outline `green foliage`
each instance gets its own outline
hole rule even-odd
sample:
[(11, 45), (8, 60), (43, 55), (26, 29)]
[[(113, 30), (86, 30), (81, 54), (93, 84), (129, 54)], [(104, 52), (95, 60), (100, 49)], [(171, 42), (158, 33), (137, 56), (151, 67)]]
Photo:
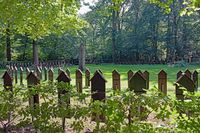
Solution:
[[(25, 89), (19, 88), (14, 88), (15, 91), (11, 94), (7, 91), (1, 91), (0, 94), (1, 98), (0, 103), (1, 110), (0, 113), (0, 119), (1, 123), (7, 119), (8, 119), (8, 112), (12, 112), (11, 115), (13, 119), (11, 122), (17, 124), (17, 127), (25, 127), (31, 124), (35, 131), (48, 132), (64, 132), (61, 121), (66, 121), (73, 131), (81, 132), (89, 127), (94, 132), (159, 132), (199, 132), (199, 113), (200, 108), (199, 99), (199, 93), (195, 94), (186, 94), (187, 98), (191, 98), (189, 100), (184, 102), (175, 100), (169, 96), (167, 96), (162, 93), (157, 91), (157, 88), (149, 89), (146, 94), (139, 95), (129, 90), (118, 92), (110, 91), (105, 101), (90, 101), (90, 93), (86, 92), (80, 94), (80, 93), (75, 92), (75, 88), (65, 83), (54, 84), (42, 83), (42, 84), (34, 87)], [(30, 106), (28, 103), (29, 99), (36, 94), (40, 94), (40, 103)], [(58, 102), (57, 93), (59, 88), (68, 92), (59, 99), (63, 102)], [(159, 126), (159, 122), (155, 125), (152, 121), (156, 119), (166, 123), (164, 126)], [(70, 105), (64, 101), (70, 97), (71, 101)], [(17, 128), (9, 127), (8, 123), (7, 127), (10, 131)], [(94, 120), (93, 125), (88, 126), (91, 120)], [(167, 123), (170, 119), (174, 123)], [(154, 116), (152, 119), (148, 120), (147, 118)], [(66, 120), (62, 119), (66, 117)]]

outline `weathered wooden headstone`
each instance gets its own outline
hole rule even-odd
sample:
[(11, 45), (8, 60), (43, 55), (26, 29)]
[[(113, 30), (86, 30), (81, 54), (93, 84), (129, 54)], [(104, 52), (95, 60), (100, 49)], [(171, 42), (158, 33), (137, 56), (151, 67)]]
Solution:
[(70, 77), (70, 71), (68, 67), (66, 70), (67, 75)]
[(82, 93), (82, 89), (83, 87), (82, 82), (82, 78), (83, 74), (81, 70), (79, 69), (77, 69), (76, 72), (76, 82), (77, 92)]
[(24, 68), (20, 67), (20, 85), (23, 85), (23, 69)]
[(85, 73), (85, 86), (88, 87), (90, 86), (90, 71), (87, 67)]
[(158, 75), (158, 89), (165, 94), (167, 94), (167, 73), (163, 70), (161, 70)]
[(139, 94), (147, 92), (146, 91), (146, 90), (143, 89), (148, 89), (147, 86), (147, 82), (145, 78), (142, 76), (144, 75), (142, 75), (138, 72), (136, 72), (131, 78), (129, 81), (130, 83), (130, 90), (132, 91), (133, 89), (134, 92)]
[(144, 71), (143, 74), (143, 76), (146, 80), (147, 88), (145, 89), (149, 89), (149, 72), (148, 71)]
[(121, 87), (120, 80), (120, 75), (118, 71), (117, 70), (113, 70), (112, 74), (113, 84), (112, 82), (113, 86), (113, 89), (116, 90), (120, 91)]
[[(93, 101), (99, 100), (100, 101), (104, 102), (106, 98), (106, 82), (107, 82), (104, 77), (102, 73), (98, 70), (94, 73), (94, 75), (91, 79), (91, 97)], [(96, 121), (97, 119), (101, 121), (105, 121), (105, 116), (101, 115), (96, 115), (98, 114), (93, 113), (92, 120)]]
[[(31, 88), (41, 83), (40, 82), (40, 81), (38, 77), (32, 72), (30, 72), (27, 78), (27, 82), (28, 88)], [(29, 100), (29, 105), (34, 107), (35, 105), (39, 104), (39, 94), (34, 94)]]
[(190, 78), (185, 74), (184, 73), (181, 77), (180, 76), (176, 82), (176, 95), (177, 99), (182, 100), (184, 99), (183, 91), (184, 90), (180, 89), (180, 87), (184, 87), (186, 90), (190, 92), (194, 92), (195, 90), (195, 85), (192, 79)]
[(196, 87), (196, 91), (198, 88), (198, 72), (195, 70), (192, 75), (192, 79)]
[(94, 75), (91, 79), (91, 91), (92, 95), (91, 96), (93, 100), (94, 102), (94, 100), (98, 100), (102, 101), (105, 100), (106, 96), (105, 89), (106, 91), (106, 82), (107, 82), (102, 74), (102, 73), (97, 70)]
[(45, 80), (44, 78), (45, 82), (47, 79), (47, 71), (48, 71), (47, 67), (44, 67), (44, 76)]
[(54, 72), (52, 67), (50, 70), (49, 68), (48, 75), (48, 80), (52, 82), (54, 81)]
[[(57, 78), (57, 80), (59, 83), (62, 82), (70, 84), (71, 78), (63, 71), (61, 71)], [(65, 94), (69, 92), (64, 89), (66, 88), (58, 88), (58, 97), (59, 103), (66, 102), (64, 103), (70, 104), (70, 97), (65, 101), (60, 100), (62, 99), (62, 96), (67, 95)]]
[(18, 70), (16, 66), (14, 68), (15, 78), (15, 82), (17, 85), (18, 81)]
[(14, 91), (13, 90), (12, 78), (8, 72), (7, 70), (2, 77), (3, 78), (3, 82), (4, 88), (6, 90)]
[(185, 71), (185, 75), (187, 75), (190, 79), (192, 74), (189, 70), (190, 69), (188, 69)]
[(127, 74), (128, 76), (128, 88), (130, 88), (130, 83), (129, 82), (134, 73), (133, 72), (132, 70), (129, 70)]

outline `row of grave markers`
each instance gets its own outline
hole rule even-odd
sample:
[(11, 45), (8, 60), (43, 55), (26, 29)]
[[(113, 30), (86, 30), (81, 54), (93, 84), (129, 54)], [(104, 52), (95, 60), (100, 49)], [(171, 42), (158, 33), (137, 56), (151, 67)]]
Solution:
[[(193, 92), (198, 89), (198, 73), (197, 71), (191, 72), (187, 69), (185, 72), (179, 71), (177, 74), (177, 80), (175, 83), (176, 96), (178, 99), (182, 99), (183, 95), (183, 91), (179, 88), (183, 87), (187, 89), (188, 91)], [(134, 92), (139, 93), (145, 93), (145, 89), (149, 89), (149, 72), (147, 71), (142, 72), (140, 70), (134, 73), (132, 70), (129, 70), (127, 74), (128, 78), (128, 87), (130, 90), (134, 90)], [(94, 75), (90, 80), (90, 73), (91, 73), (89, 69), (86, 69), (85, 74), (85, 87), (89, 87), (91, 82), (91, 89), (93, 89), (99, 92), (103, 91), (106, 88), (103, 82), (107, 82), (103, 75), (102, 71), (101, 70), (97, 70), (94, 74)], [(42, 72), (44, 69), (44, 81), (48, 80), (52, 82), (54, 81), (54, 73), (53, 68), (48, 69), (46, 66), (42, 71), (41, 67), (37, 67), (35, 73), (39, 80), (42, 80), (43, 76), (43, 72)], [(167, 73), (163, 70), (161, 70), (158, 74), (158, 89), (165, 94), (167, 94)], [(116, 69), (112, 73), (112, 88), (115, 90), (119, 90), (121, 89), (120, 74)], [(77, 92), (82, 92), (83, 86), (83, 73), (80, 69), (76, 69), (76, 84)], [(13, 72), (10, 68), (8, 71), (9, 75), (11, 75), (11, 79), (15, 79), (15, 83), (18, 83), (18, 70), (16, 69), (15, 68)], [(23, 73), (24, 71), (22, 67), (20, 67), (20, 73), (19, 71), (20, 77), (20, 84), (23, 85)], [(31, 71), (27, 66), (26, 71), (26, 76), (27, 78), (30, 72), (31, 74)], [(65, 72), (70, 79), (70, 70), (67, 68)], [(62, 71), (63, 72), (62, 68), (58, 68), (58, 75), (60, 75)], [(5, 76), (4, 78), (3, 76), (4, 80), (5, 82)], [(94, 81), (92, 80), (95, 79)]]
[[(91, 81), (91, 98), (92, 98), (94, 102), (95, 100), (104, 101), (106, 100), (106, 82), (107, 82), (101, 70), (97, 70), (94, 74), (92, 78), (90, 80), (90, 71), (87, 69), (85, 74), (86, 78), (86, 85), (89, 86)], [(181, 72), (181, 71), (177, 73), (177, 80), (175, 85), (176, 87), (176, 96), (178, 100), (184, 100), (184, 98), (183, 91), (179, 88), (181, 87), (185, 87), (188, 91), (193, 92), (197, 89), (198, 85), (198, 74), (195, 70), (192, 74), (188, 69), (185, 73)], [(145, 72), (137, 71), (135, 74), (132, 70), (128, 72), (129, 79), (128, 81), (129, 89), (137, 94), (142, 94), (147, 92), (143, 89), (149, 89), (149, 74), (146, 70)], [(41, 72), (38, 67), (35, 73), (27, 69), (27, 87), (29, 88), (36, 85), (40, 84), (40, 80), (42, 79), (41, 74), (42, 76)], [(158, 86), (159, 90), (163, 92), (165, 94), (167, 94), (167, 74), (165, 71), (161, 70), (158, 75)], [(68, 68), (66, 72), (60, 68), (58, 70), (58, 74), (59, 74), (56, 80), (59, 82), (64, 82), (70, 84), (71, 79), (70, 76), (70, 72)], [(13, 81), (8, 71), (6, 71), (3, 76), (4, 86), (5, 90), (9, 90), (12, 91), (13, 89)], [(79, 69), (77, 70), (76, 71), (76, 82), (77, 92), (81, 93), (83, 88), (82, 87), (82, 78), (83, 74)], [(115, 69), (112, 73), (113, 81), (113, 88), (116, 90), (120, 90), (120, 75)], [(34, 94), (29, 100), (29, 105), (35, 107), (38, 103), (39, 105), (39, 94)], [(62, 88), (58, 88), (58, 103), (60, 104), (64, 102), (61, 99), (62, 96), (67, 94), (69, 92)], [(53, 82), (53, 69), (49, 69), (48, 72), (49, 80)], [(70, 104), (70, 97), (64, 101), (68, 107)], [(138, 107), (139, 111), (141, 112), (145, 110), (146, 109), (142, 107)], [(47, 79), (47, 70), (46, 68), (44, 72), (45, 74), (45, 79)], [(131, 117), (130, 115), (129, 121), (130, 123), (131, 121)], [(102, 120), (104, 119), (102, 115)]]

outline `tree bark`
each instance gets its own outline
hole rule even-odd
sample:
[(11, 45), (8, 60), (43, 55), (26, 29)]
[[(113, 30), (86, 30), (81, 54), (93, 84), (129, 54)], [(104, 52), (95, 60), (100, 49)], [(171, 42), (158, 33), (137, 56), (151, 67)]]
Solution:
[(7, 61), (11, 61), (11, 45), (10, 32), (9, 25), (8, 28), (6, 30), (6, 55)]
[(33, 47), (33, 60), (34, 62), (33, 61), (34, 64), (35, 69), (39, 64), (39, 60), (38, 51), (38, 46), (35, 40), (34, 39), (32, 43)]
[[(116, 12), (113, 8), (112, 13), (112, 49), (113, 47), (112, 55), (113, 63), (116, 63), (116, 37), (117, 27), (116, 16)], [(115, 6), (115, 4), (112, 5)]]
[(80, 45), (79, 52), (79, 68), (82, 72), (85, 68), (85, 47), (83, 43)]

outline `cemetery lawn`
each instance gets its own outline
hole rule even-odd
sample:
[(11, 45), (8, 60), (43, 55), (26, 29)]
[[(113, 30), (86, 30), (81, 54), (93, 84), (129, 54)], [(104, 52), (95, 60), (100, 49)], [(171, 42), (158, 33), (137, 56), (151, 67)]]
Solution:
[[(100, 69), (101, 69), (107, 81), (106, 86), (107, 89), (111, 89), (112, 87), (112, 72), (115, 68), (121, 75), (121, 85), (122, 89), (126, 89), (128, 85), (127, 77), (127, 73), (130, 69), (135, 72), (139, 70), (141, 70), (143, 73), (146, 69), (150, 74), (150, 88), (154, 87), (155, 85), (157, 88), (157, 82), (158, 78), (157, 75), (161, 69), (165, 70), (167, 72), (168, 84), (168, 93), (171, 94), (175, 94), (175, 86), (173, 85), (176, 80), (176, 73), (181, 70), (184, 71), (188, 68), (191, 71), (197, 70), (200, 74), (200, 66), (198, 65), (190, 65), (186, 67), (174, 67), (166, 65), (124, 65), (106, 64), (97, 65), (91, 64), (86, 65), (86, 67), (90, 69), (91, 73), (91, 77), (95, 71), (95, 70)], [(69, 68), (71, 72), (72, 82), (73, 85), (75, 85), (75, 70), (76, 70), (78, 66), (70, 66)], [(199, 81), (200, 83), (200, 79), (199, 77)], [(84, 85), (85, 83), (83, 83), (83, 87)], [(84, 80), (82, 81), (84, 82)], [(56, 71), (57, 73), (57, 70)]]
[[(127, 77), (127, 73), (130, 69), (135, 72), (139, 70), (141, 70), (143, 73), (146, 69), (150, 74), (150, 88), (154, 87), (155, 85), (157, 88), (157, 82), (158, 78), (157, 75), (161, 69), (165, 70), (167, 72), (168, 84), (167, 83), (168, 90), (168, 94), (173, 94), (174, 96), (175, 90), (174, 83), (176, 80), (176, 73), (181, 70), (184, 71), (188, 68), (192, 73), (195, 69), (196, 70), (200, 73), (200, 66), (198, 65), (190, 65), (186, 67), (174, 67), (166, 65), (124, 65), (106, 64), (97, 64), (99, 65), (91, 64), (87, 64), (86, 67), (90, 69), (91, 73), (91, 78), (97, 68), (98, 69), (101, 69), (107, 81), (106, 86), (107, 90), (113, 89), (112, 88), (112, 72), (115, 68), (121, 75), (121, 86), (122, 90), (125, 89), (127, 89), (128, 84)], [(79, 66), (74, 65), (68, 67), (70, 70), (72, 80), (70, 84), (75, 85), (75, 72), (78, 67)], [(54, 81), (55, 81), (58, 75), (58, 70), (56, 67), (54, 70)], [(0, 73), (2, 76), (5, 70), (2, 70), (1, 68)], [(83, 87), (85, 86), (85, 82), (84, 77), (83, 75)], [(64, 67), (66, 68), (61, 68), (65, 70), (66, 70), (67, 67)], [(26, 83), (25, 79), (23, 80), (25, 84)], [(25, 73), (24, 71), (24, 77), (25, 78)], [(199, 77), (199, 81), (200, 83), (200, 79)], [(1, 82), (2, 84), (2, 80), (1, 78)], [(44, 80), (44, 75), (43, 78)]]

